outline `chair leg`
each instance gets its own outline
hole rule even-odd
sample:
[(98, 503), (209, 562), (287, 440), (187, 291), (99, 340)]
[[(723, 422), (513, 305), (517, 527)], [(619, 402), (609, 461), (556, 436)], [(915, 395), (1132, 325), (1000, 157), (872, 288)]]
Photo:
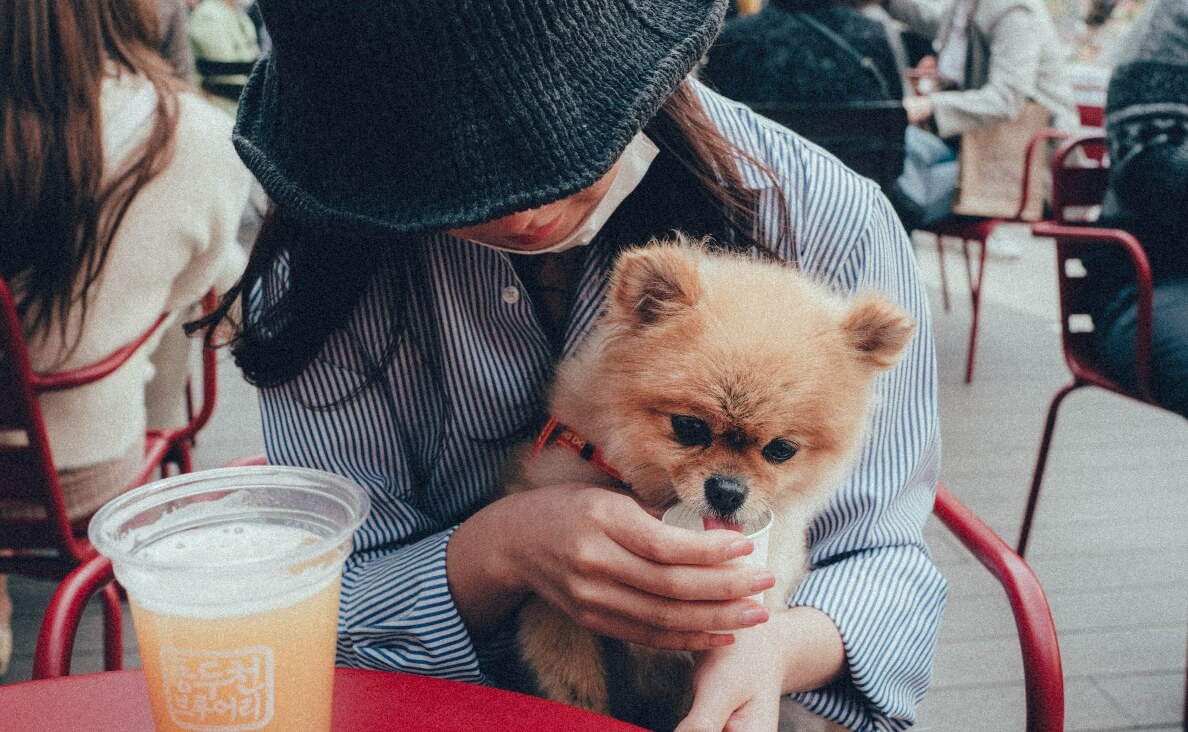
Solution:
[(940, 234), (936, 234), (935, 239), (938, 258), (938, 268), (941, 287), (943, 308), (945, 312), (950, 312), (951, 308), (949, 292), (947, 281), (943, 238)]
[(123, 668), (123, 649), (122, 616), (120, 595), (116, 583), (107, 583), (103, 590), (104, 644), (105, 670), (118, 670)]
[[(179, 440), (171, 444), (161, 462), (161, 479), (174, 475), (192, 472), (193, 468), (193, 451), (191, 443), (187, 440)], [(170, 466), (176, 468), (176, 474), (170, 470)]]
[[(191, 423), (194, 419), (195, 413), (195, 409), (192, 380), (187, 380), (185, 390), (186, 412), (186, 418), (187, 424)], [(197, 433), (190, 438), (192, 444), (196, 446), (197, 442)]]
[(1026, 507), (1021, 526), (1016, 551), (1020, 557), (1024, 557), (1028, 542), (1050, 446), (1052, 439), (1059, 407), (1065, 397), (1084, 384), (1074, 381), (1060, 389), (1051, 400), (1047, 414), (1038, 454), (1033, 474)]
[[(980, 320), (980, 310), (982, 287), (987, 258), (987, 246), (985, 241), (965, 239), (962, 244), (962, 249), (970, 291), (972, 313), (965, 374), (965, 383), (972, 383), (976, 353), (977, 339)], [(979, 255), (976, 278), (971, 264), (969, 252), (969, 245), (976, 241), (979, 246)]]
[(193, 471), (192, 453), (191, 444), (184, 441), (179, 445), (181, 458), (180, 465), (180, 473), (189, 473)]

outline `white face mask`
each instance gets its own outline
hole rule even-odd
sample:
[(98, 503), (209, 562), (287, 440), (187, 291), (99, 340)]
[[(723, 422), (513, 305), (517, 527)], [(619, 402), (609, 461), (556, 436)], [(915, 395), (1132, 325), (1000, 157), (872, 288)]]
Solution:
[(639, 185), (659, 151), (655, 144), (641, 131), (633, 139), (625, 149), (620, 159), (618, 171), (603, 197), (580, 224), (564, 239), (547, 247), (528, 251), (482, 242), (473, 242), (506, 253), (533, 255), (562, 252), (575, 247), (588, 245), (595, 237), (620, 204)]

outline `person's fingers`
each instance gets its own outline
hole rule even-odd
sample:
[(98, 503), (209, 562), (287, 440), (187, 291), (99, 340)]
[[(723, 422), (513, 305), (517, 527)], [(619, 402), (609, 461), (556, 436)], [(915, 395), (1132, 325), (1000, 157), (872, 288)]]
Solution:
[(713, 633), (694, 631), (674, 631), (660, 629), (640, 623), (636, 620), (612, 615), (601, 615), (594, 618), (586, 627), (598, 634), (643, 646), (657, 649), (696, 652), (702, 652), (732, 644), (735, 640), (734, 635), (727, 633)]
[[(621, 564), (644, 561), (630, 555), (620, 548), (615, 548), (598, 561), (583, 560), (576, 563), (577, 572), (566, 575), (558, 581), (541, 583), (536, 592), (580, 625), (592, 627), (597, 618), (611, 614), (666, 631), (736, 630), (765, 622), (769, 616), (767, 608), (752, 599), (700, 600), (676, 600), (636, 588), (620, 579), (621, 575), (612, 571)], [(705, 568), (657, 567), (657, 574), (680, 573), (684, 570)]]
[(728, 720), (724, 728), (724, 732), (770, 732), (779, 728), (779, 703), (760, 703), (754, 700), (734, 712)]
[(703, 602), (678, 601), (651, 594), (617, 582), (584, 578), (566, 587), (555, 597), (547, 599), (560, 607), (577, 623), (590, 628), (599, 616), (617, 615), (636, 623), (665, 631), (704, 631), (711, 630), (728, 631), (757, 625), (768, 620), (769, 612), (762, 604), (749, 599)]
[(729, 694), (705, 693), (705, 690), (697, 690), (691, 710), (678, 726), (675, 732), (769, 732), (779, 727), (779, 711), (778, 694), (771, 700), (760, 701), (754, 698), (743, 702)]
[(750, 540), (736, 532), (721, 530), (697, 532), (657, 522), (642, 511), (624, 511), (621, 516), (615, 516), (604, 524), (608, 535), (615, 541), (635, 555), (663, 564), (713, 565), (751, 554), (755, 546)]
[(719, 694), (703, 693), (695, 693), (693, 704), (689, 712), (676, 728), (675, 732), (722, 732), (736, 709), (739, 702), (731, 696)]
[(701, 601), (730, 600), (753, 596), (774, 586), (776, 582), (775, 574), (766, 568), (744, 564), (696, 565), (666, 565), (629, 555), (618, 568), (617, 575), (622, 582), (650, 594), (678, 600)]

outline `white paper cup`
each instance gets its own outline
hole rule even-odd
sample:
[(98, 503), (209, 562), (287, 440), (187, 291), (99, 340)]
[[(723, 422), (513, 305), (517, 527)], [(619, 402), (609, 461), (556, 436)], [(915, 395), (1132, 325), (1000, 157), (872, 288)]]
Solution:
[[(758, 566), (767, 567), (769, 538), (775, 515), (767, 508), (760, 516), (743, 524), (741, 533), (754, 544), (753, 553), (731, 560), (734, 562)], [(677, 503), (665, 512), (662, 518), (664, 524), (700, 532), (705, 531), (702, 515), (691, 509), (685, 503)], [(763, 602), (764, 592), (749, 597), (759, 602)]]

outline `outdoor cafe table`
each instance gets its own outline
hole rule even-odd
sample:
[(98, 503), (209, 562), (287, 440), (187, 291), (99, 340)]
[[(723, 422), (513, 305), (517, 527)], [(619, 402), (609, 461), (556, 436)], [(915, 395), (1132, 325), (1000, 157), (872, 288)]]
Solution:
[[(493, 688), (401, 673), (335, 668), (332, 729), (336, 732), (481, 732), (485, 731), (550, 732), (639, 732), (639, 728), (612, 719), (550, 701)], [(153, 732), (153, 723), (145, 679), (141, 669), (84, 674), (0, 686), (0, 728), (17, 732)]]

